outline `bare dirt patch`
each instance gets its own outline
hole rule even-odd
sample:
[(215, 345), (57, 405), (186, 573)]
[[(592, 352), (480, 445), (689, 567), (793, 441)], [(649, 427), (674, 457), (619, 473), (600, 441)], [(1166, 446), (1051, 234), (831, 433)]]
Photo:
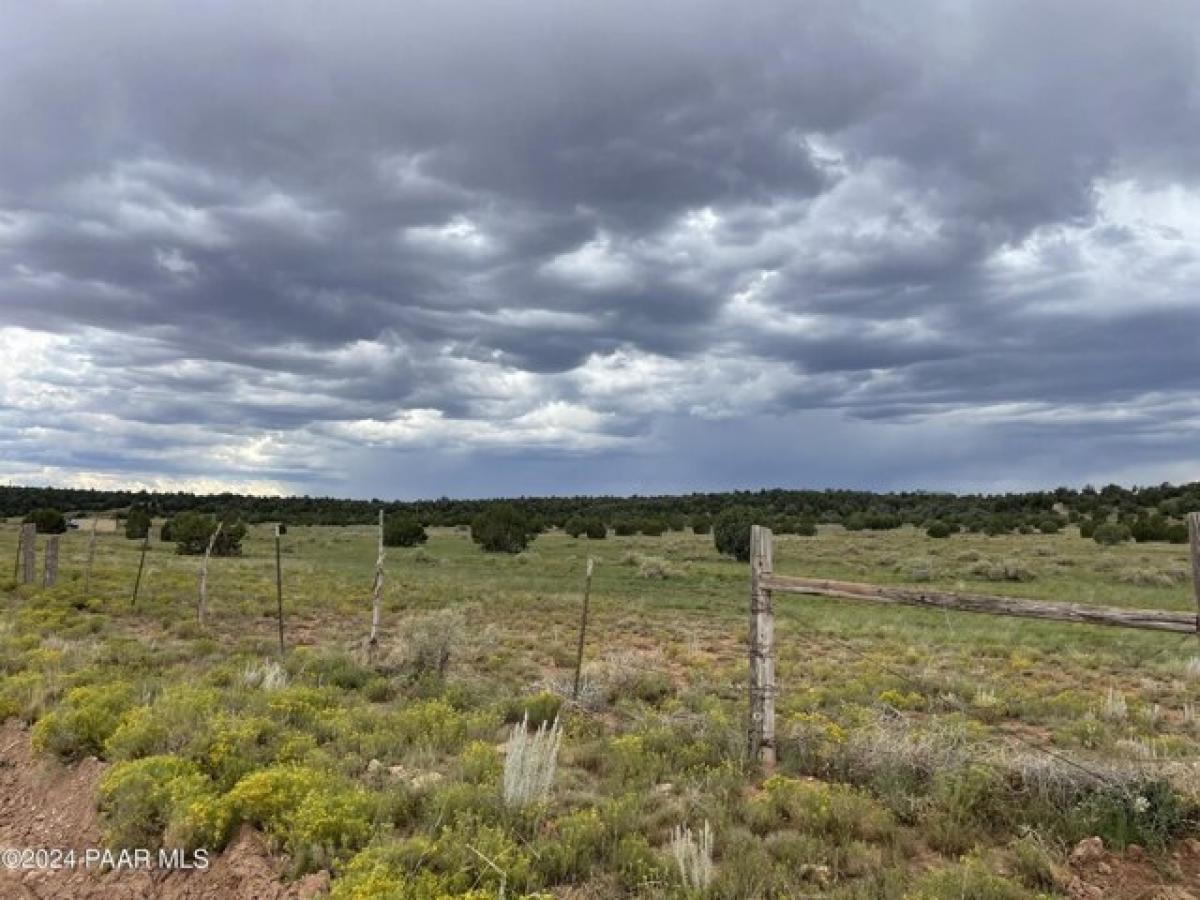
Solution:
[(1119, 854), (1106, 850), (1098, 838), (1092, 838), (1078, 845), (1071, 855), (1069, 875), (1065, 878), (1067, 895), (1074, 900), (1200, 900), (1200, 841), (1193, 839), (1184, 840), (1171, 852), (1162, 856), (1148, 854), (1140, 848), (1131, 846)]
[[(309, 900), (324, 893), (329, 881), (324, 872), (287, 885), (280, 881), (285, 862), (270, 854), (260, 833), (245, 827), (206, 870), (174, 871), (102, 871), (82, 869), (24, 870), (0, 869), (0, 900), (258, 900)], [(81, 858), (84, 850), (103, 846), (95, 800), (97, 783), (105, 765), (94, 758), (69, 767), (32, 756), (28, 731), (12, 720), (0, 726), (0, 848), (74, 849)]]

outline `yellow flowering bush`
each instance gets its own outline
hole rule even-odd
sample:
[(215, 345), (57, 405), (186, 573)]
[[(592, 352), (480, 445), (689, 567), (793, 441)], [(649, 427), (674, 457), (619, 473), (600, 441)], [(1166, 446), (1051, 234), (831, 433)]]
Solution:
[(32, 738), (34, 748), (40, 752), (48, 751), (68, 761), (91, 755), (99, 755), (103, 752), (105, 741), (116, 729), (126, 711), (135, 702), (135, 691), (132, 685), (122, 682), (101, 685), (90, 685), (75, 688), (68, 693), (63, 704), (40, 719), (33, 729)]

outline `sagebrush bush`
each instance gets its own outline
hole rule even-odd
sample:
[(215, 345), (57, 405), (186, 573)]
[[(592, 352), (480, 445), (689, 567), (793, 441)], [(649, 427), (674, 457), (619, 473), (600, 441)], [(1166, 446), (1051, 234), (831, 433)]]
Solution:
[(1036, 579), (1036, 573), (1029, 567), (1020, 561), (1013, 559), (981, 560), (970, 567), (969, 572), (973, 577), (988, 581), (1001, 582), (1028, 582)]
[(400, 635), (386, 657), (384, 666), (413, 680), (429, 676), (441, 677), (445, 675), (453, 658), (462, 648), (466, 635), (466, 623), (462, 610), (444, 609), (409, 617), (399, 627)]

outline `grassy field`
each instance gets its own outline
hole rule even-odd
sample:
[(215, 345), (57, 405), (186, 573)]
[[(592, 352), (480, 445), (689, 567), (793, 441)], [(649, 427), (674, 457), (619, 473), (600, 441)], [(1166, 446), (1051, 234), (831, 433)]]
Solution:
[[(211, 561), (208, 624), (196, 623), (197, 560), (152, 541), (138, 607), (129, 605), (139, 545), (116, 535), (100, 536), (91, 599), (82, 596), (86, 533), (65, 534), (58, 587), (16, 587), (0, 569), (0, 714), (34, 721), (34, 746), (65, 761), (96, 754), (110, 763), (98, 796), (112, 845), (221, 846), (242, 821), (262, 827), (299, 872), (330, 867), (336, 898), (514, 897), (1034, 897), (1066, 891), (1066, 855), (1080, 839), (1099, 834), (1109, 846), (1141, 845), (1172, 880), (1169, 847), (1197, 830), (1195, 801), (1200, 794), (1200, 646), (1195, 637), (958, 614), (802, 596), (777, 596), (780, 772), (766, 780), (744, 766), (747, 566), (717, 556), (709, 537), (682, 533), (591, 541), (546, 533), (518, 556), (483, 554), (463, 531), (435, 530), (423, 549), (388, 551), (382, 647), (372, 660), (364, 653), (375, 545), (371, 528), (292, 528), (283, 545), (287, 652), (278, 656), (273, 546), (267, 526), (255, 526), (240, 558)], [(1186, 547), (1155, 544), (1103, 548), (1074, 534), (930, 539), (920, 531), (848, 532), (833, 527), (812, 538), (776, 537), (776, 572), (1156, 609), (1194, 610)], [(557, 713), (565, 724), (557, 772), (548, 800), (520, 806), (502, 799), (504, 749), (514, 722), (552, 720)], [(582, 700), (568, 702), (585, 558), (597, 559)], [(715, 866), (706, 888), (690, 884), (671, 848), (672, 839), (686, 858), (708, 822)], [(15, 553), (16, 524), (0, 529), (0, 545)]]

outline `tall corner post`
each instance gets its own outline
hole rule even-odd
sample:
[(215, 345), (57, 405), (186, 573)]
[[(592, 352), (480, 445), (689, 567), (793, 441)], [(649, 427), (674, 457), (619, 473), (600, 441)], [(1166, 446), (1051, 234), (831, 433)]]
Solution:
[(1197, 609), (1197, 636), (1200, 637), (1200, 512), (1193, 512), (1188, 514), (1187, 518), (1193, 587)]
[(750, 539), (750, 570), (749, 689), (750, 714), (749, 731), (749, 759), (767, 773), (774, 769), (776, 762), (775, 708), (776, 689), (774, 655), (774, 624), (771, 593), (765, 582), (773, 572), (772, 531), (762, 526), (752, 525)]

